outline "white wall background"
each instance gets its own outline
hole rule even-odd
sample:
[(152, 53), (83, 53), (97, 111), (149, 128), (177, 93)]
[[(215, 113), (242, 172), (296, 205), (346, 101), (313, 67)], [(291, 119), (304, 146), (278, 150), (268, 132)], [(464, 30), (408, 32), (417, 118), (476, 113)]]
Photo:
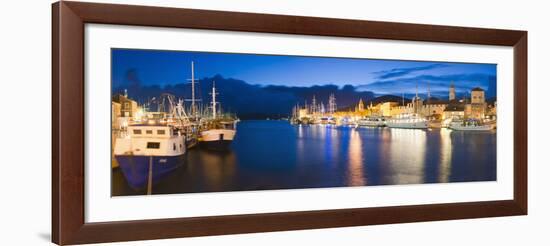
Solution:
[[(545, 127), (550, 120), (546, 106), (549, 88), (547, 58), (550, 54), (550, 30), (546, 23), (550, 21), (548, 9), (544, 1), (442, 1), (438, 0), (394, 1), (352, 1), (348, 0), (328, 1), (285, 0), (273, 1), (250, 0), (230, 1), (172, 0), (156, 1), (148, 0), (117, 1), (94, 0), (98, 2), (107, 2), (251, 12), (374, 20), (529, 30), (529, 212), (529, 216), (418, 223), (254, 234), (119, 243), (114, 245), (219, 245), (229, 243), (233, 245), (278, 245), (302, 243), (308, 244), (353, 245), (365, 244), (376, 245), (506, 245), (510, 244), (533, 245), (549, 245), (550, 240), (547, 236), (550, 216), (550, 161), (546, 158), (548, 133)], [(2, 108), (0, 123), (0, 157), (0, 229), (0, 245), (47, 245), (50, 240), (50, 152), (51, 148), (50, 113), (51, 44), (50, 39), (50, 1), (39, 0), (33, 1), (4, 1), (0, 17), (0, 97)]]

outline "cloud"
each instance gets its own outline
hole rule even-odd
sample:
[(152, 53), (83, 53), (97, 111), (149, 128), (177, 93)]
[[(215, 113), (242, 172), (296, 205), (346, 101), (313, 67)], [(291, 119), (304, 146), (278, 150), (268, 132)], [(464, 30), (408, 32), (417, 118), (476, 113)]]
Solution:
[(437, 68), (445, 67), (448, 65), (444, 64), (431, 64), (431, 65), (415, 67), (403, 68), (397, 68), (375, 72), (373, 73), (378, 75), (377, 78), (381, 80), (388, 79), (405, 76), (414, 72), (421, 71), (429, 70)]
[(475, 87), (480, 87), (485, 90), (488, 97), (496, 96), (496, 76), (488, 74), (478, 73), (473, 73), (471, 74), (456, 74), (433, 76), (435, 75), (420, 75), (412, 77), (403, 78), (399, 78), (391, 80), (379, 80), (368, 84), (357, 86), (361, 90), (368, 90), (378, 94), (386, 94), (401, 95), (402, 93), (409, 94), (415, 94), (417, 85), (419, 94), (426, 94), (429, 86), (431, 94), (440, 97), (446, 97), (451, 83), (454, 83), (458, 95), (468, 93)]

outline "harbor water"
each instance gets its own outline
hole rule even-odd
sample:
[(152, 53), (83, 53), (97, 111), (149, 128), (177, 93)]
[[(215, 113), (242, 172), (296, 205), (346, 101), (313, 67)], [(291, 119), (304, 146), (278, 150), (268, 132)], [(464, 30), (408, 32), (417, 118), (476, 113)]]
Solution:
[[(325, 125), (291, 125), (288, 121), (259, 120), (238, 122), (237, 134), (229, 150), (225, 152), (218, 152), (196, 147), (188, 150), (180, 167), (152, 187), (152, 194), (238, 191), (358, 186), (440, 183), (496, 180), (496, 131), (481, 132), (453, 131), (445, 128), (424, 130), (414, 129), (377, 128)], [(119, 168), (112, 168), (112, 196), (146, 194), (146, 190), (135, 190), (129, 187)]]

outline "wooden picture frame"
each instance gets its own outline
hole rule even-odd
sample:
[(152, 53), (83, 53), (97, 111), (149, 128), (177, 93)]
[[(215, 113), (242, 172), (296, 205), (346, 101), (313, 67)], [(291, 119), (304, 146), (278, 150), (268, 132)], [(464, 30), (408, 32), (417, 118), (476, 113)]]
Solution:
[[(60, 245), (214, 235), (368, 225), (502, 216), (527, 215), (527, 31), (489, 29), (338, 19), (183, 9), (170, 8), (72, 2), (61, 1), (53, 4), (52, 9), (52, 241)], [(117, 222), (86, 223), (84, 216), (84, 159), (85, 118), (84, 89), (84, 23), (92, 23), (217, 30), (362, 38), (508, 46), (514, 49), (514, 191), (513, 200), (364, 208), (295, 212), (161, 219)]]

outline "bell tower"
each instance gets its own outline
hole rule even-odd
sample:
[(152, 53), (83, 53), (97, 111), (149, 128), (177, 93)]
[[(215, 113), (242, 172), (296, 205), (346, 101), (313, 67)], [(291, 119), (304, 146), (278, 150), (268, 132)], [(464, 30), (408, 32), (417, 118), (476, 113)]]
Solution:
[(456, 96), (455, 91), (454, 81), (453, 83), (452, 81), (449, 89), (449, 101), (455, 100)]

